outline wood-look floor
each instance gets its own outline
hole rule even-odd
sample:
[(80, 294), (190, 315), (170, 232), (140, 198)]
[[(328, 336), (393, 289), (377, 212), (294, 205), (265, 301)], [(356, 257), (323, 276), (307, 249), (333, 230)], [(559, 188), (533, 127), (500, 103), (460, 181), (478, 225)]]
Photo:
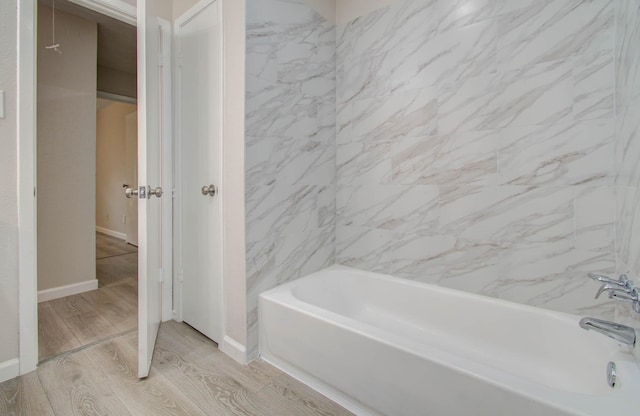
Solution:
[(246, 366), (238, 364), (219, 350), (216, 344), (185, 324), (172, 321), (161, 324), (149, 377), (144, 380), (137, 379), (137, 249), (113, 238), (98, 234), (97, 249), (97, 271), (100, 289), (39, 304), (39, 348), (41, 363), (36, 371), (0, 384), (0, 415), (124, 415), (180, 415), (333, 416), (352, 415), (348, 411), (306, 386), (259, 359)]
[(39, 357), (41, 361), (50, 357), (110, 338), (137, 328), (137, 248), (116, 238), (96, 233), (96, 249), (97, 257), (96, 274), (100, 286), (97, 290), (44, 302), (38, 304), (39, 338)]
[(184, 324), (171, 321), (161, 325), (150, 374), (146, 380), (137, 380), (137, 331), (133, 331), (79, 350), (61, 355), (42, 363), (35, 372), (0, 384), (0, 415), (187, 415), (330, 416), (352, 415), (348, 411), (309, 388), (262, 361), (258, 360), (246, 366), (240, 365), (219, 351), (216, 344)]

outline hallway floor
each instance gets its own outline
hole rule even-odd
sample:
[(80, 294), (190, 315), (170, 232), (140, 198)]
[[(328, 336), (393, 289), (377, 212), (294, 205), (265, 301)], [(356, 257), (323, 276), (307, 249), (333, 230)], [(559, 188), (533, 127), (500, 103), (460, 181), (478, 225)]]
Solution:
[(96, 232), (96, 274), (99, 284), (99, 289), (80, 294), (43, 302), (38, 304), (39, 340), (39, 357), (41, 361), (59, 354), (114, 337), (137, 328), (137, 248), (118, 239)]
[(133, 330), (114, 338), (71, 353), (61, 355), (41, 364), (35, 372), (0, 384), (0, 414), (5, 415), (134, 415), (208, 415), (339, 416), (352, 414), (343, 408), (261, 360), (242, 366), (218, 350), (217, 345), (185, 324), (169, 321), (161, 325), (149, 377), (143, 381), (137, 379), (137, 331)]

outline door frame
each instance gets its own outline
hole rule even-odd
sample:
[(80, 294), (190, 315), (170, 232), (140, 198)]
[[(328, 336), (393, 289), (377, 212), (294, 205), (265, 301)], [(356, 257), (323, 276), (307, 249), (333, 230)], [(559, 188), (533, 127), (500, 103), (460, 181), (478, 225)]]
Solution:
[[(37, 176), (36, 172), (37, 162), (36, 144), (37, 130), (37, 0), (21, 0), (16, 3), (18, 8), (17, 35), (17, 114), (18, 206), (18, 301), (19, 323), (19, 371), (21, 375), (36, 370), (38, 362), (37, 270)], [(171, 115), (171, 65), (166, 63), (162, 86), (163, 94), (168, 100), (168, 105), (164, 106), (162, 147), (169, 150), (163, 158), (163, 182), (173, 190), (172, 164)], [(137, 8), (121, 0), (70, 0), (71, 2), (132, 25), (137, 25)], [(163, 231), (167, 237), (163, 244), (163, 262), (168, 265), (172, 265), (172, 198), (163, 198)], [(163, 267), (163, 320), (171, 319), (172, 267)], [(166, 41), (163, 50), (166, 62), (171, 62), (170, 36)], [(171, 161), (166, 166), (166, 157)], [(166, 192), (170, 197), (172, 192)]]

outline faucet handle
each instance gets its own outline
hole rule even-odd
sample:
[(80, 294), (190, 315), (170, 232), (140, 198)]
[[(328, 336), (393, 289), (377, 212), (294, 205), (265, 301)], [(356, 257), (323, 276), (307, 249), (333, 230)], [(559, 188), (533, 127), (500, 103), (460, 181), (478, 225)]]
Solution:
[(617, 280), (611, 278), (605, 275), (601, 275), (592, 273), (588, 273), (588, 277), (597, 282), (603, 283), (602, 291), (605, 285), (615, 285), (630, 290), (633, 286), (631, 282), (625, 274), (620, 275)]
[(616, 281), (605, 275), (596, 274), (592, 273), (588, 273), (587, 276), (593, 280), (602, 283), (612, 283)]
[(609, 299), (616, 299), (625, 302), (637, 302), (637, 296), (636, 296), (632, 293), (623, 292), (610, 290), (608, 295)]

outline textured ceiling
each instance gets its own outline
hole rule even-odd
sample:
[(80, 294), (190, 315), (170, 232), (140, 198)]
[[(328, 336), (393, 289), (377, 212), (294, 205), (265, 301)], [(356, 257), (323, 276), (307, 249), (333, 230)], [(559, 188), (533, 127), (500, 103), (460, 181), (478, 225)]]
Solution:
[[(137, 38), (136, 27), (85, 8), (65, 0), (55, 0), (55, 9), (63, 11), (96, 22), (98, 30), (98, 53), (97, 60), (98, 66), (110, 68), (132, 74), (136, 74), (137, 61)], [(39, 0), (40, 4), (51, 7), (52, 5), (52, 0)]]

